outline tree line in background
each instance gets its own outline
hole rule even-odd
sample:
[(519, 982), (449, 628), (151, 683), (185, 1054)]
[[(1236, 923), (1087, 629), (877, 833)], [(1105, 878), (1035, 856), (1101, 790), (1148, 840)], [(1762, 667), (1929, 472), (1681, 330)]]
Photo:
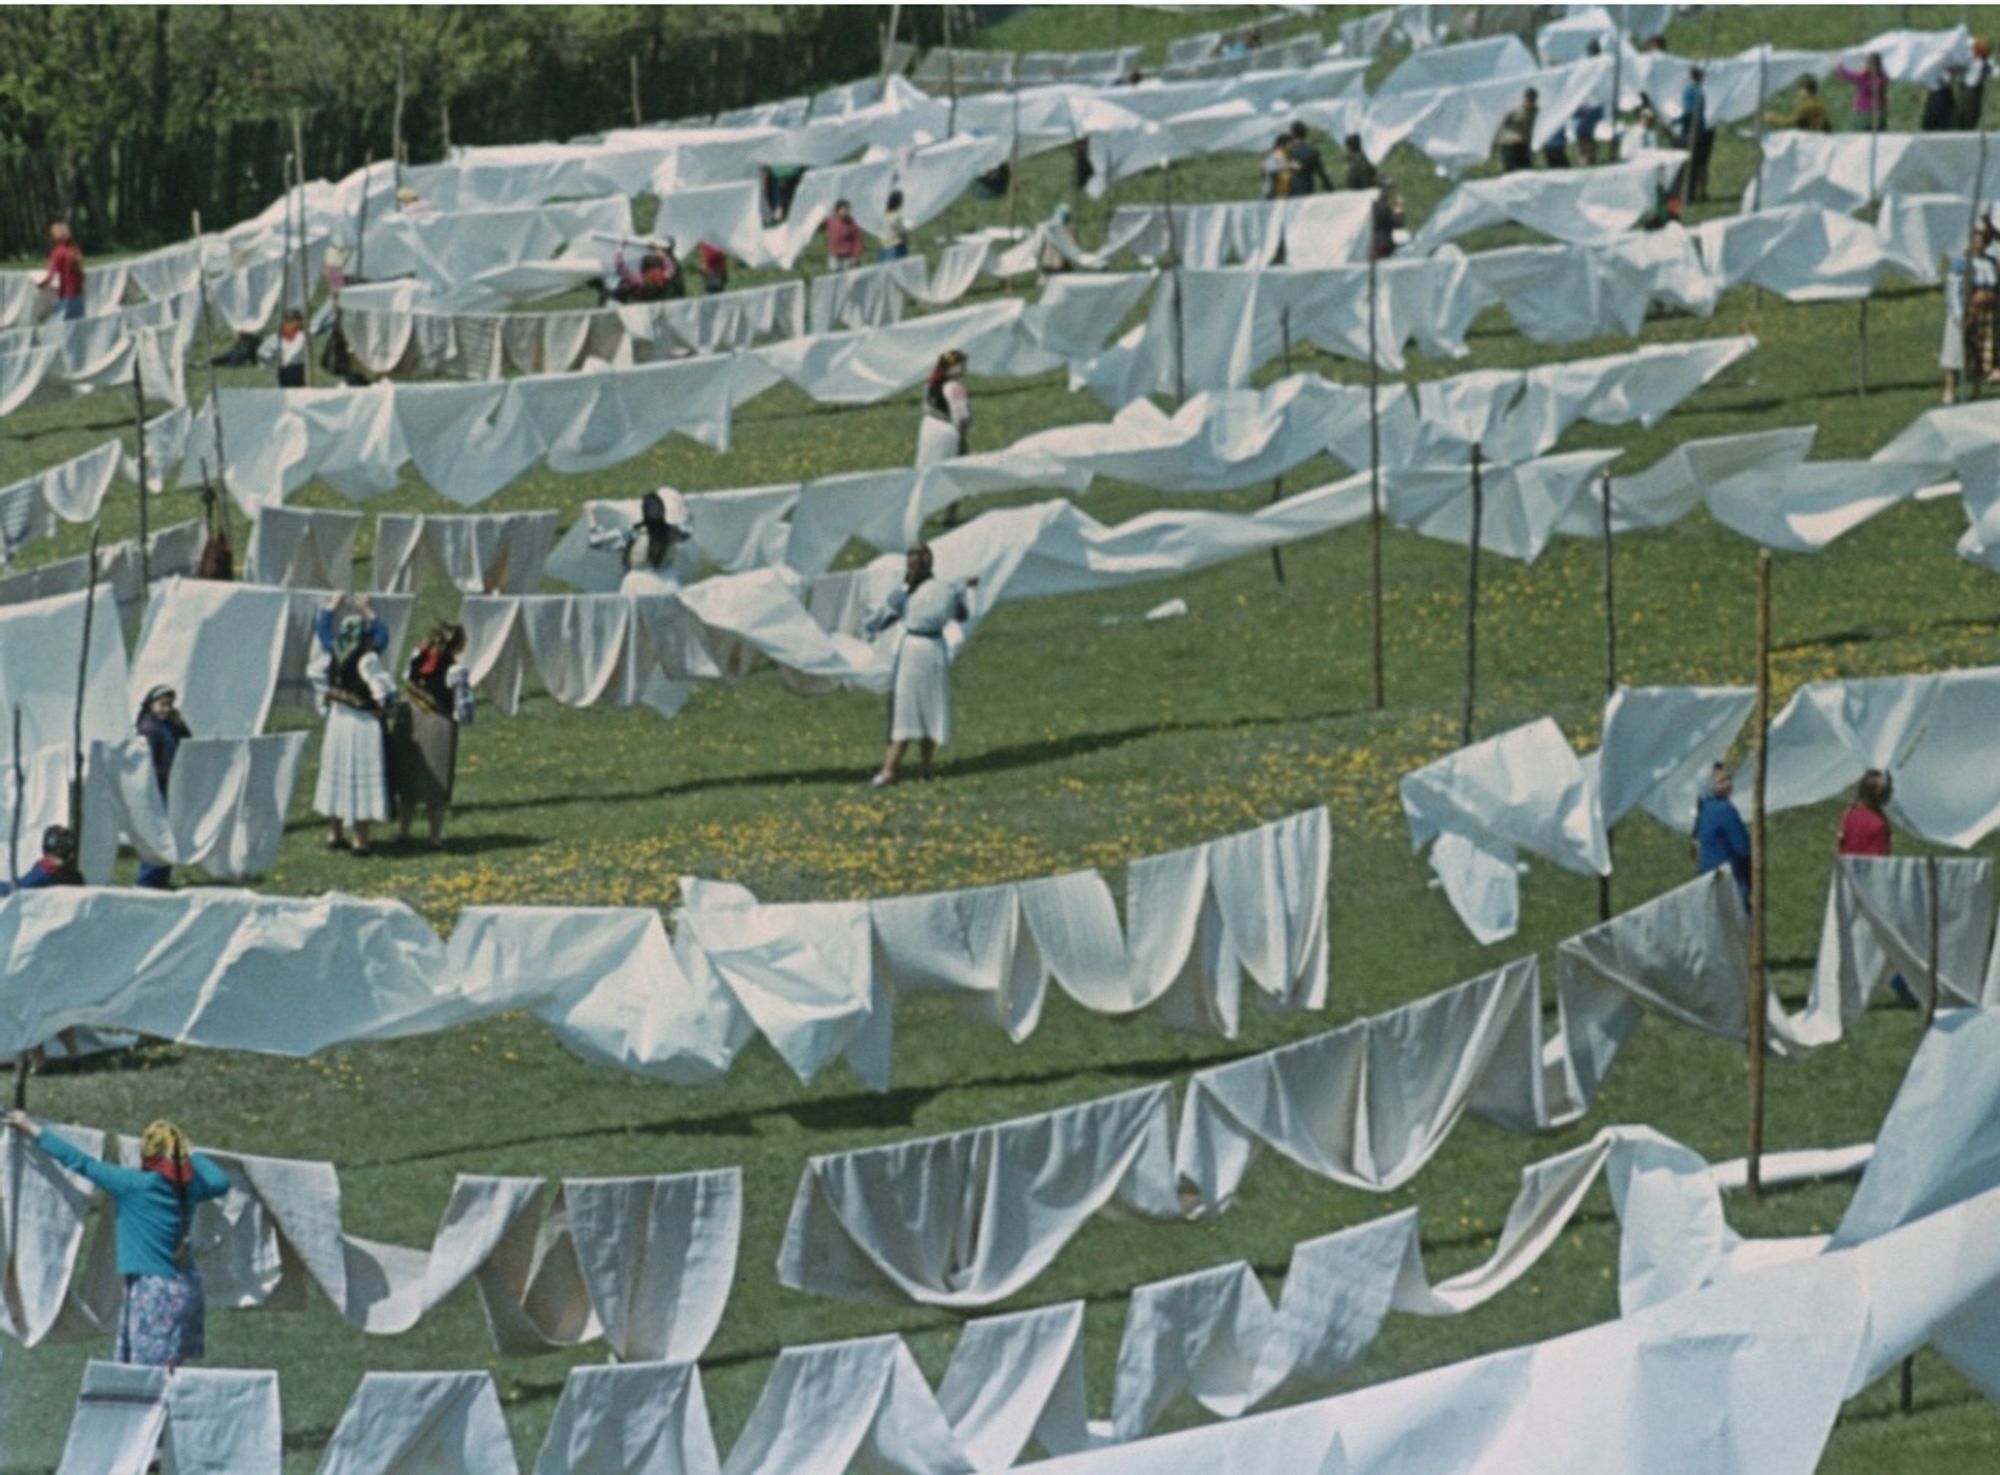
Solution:
[[(193, 210), (213, 229), (256, 214), (281, 193), (298, 113), (306, 178), (336, 178), (391, 153), (402, 73), (401, 135), (409, 161), (435, 160), (451, 145), (558, 140), (633, 123), (634, 101), (647, 121), (701, 115), (871, 75), (879, 70), (888, 6), (243, 6), (0, 6), (0, 256), (31, 255), (45, 248), (48, 221), (66, 217), (88, 250), (141, 248), (187, 237)], [(932, 42), (938, 10), (914, 6), (903, 12), (900, 39)]]

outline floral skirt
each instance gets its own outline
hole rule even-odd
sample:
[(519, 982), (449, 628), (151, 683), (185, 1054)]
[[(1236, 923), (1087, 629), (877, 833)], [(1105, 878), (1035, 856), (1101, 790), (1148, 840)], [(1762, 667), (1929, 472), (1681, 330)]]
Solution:
[(176, 1276), (127, 1275), (118, 1331), (118, 1361), (127, 1364), (175, 1367), (203, 1358), (205, 1351), (203, 1288), (199, 1273), (189, 1269)]

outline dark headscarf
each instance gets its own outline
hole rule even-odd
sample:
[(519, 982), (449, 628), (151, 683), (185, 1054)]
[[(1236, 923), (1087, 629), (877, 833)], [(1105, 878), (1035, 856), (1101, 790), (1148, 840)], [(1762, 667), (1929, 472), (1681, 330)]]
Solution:
[(646, 562), (651, 567), (658, 568), (668, 559), (672, 552), (675, 531), (667, 520), (664, 501), (656, 492), (648, 492), (641, 498), (641, 527), (647, 539)]

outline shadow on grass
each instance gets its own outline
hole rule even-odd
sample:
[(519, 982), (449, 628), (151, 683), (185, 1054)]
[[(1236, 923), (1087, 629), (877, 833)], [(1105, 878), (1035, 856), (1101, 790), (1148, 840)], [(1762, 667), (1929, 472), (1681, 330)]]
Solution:
[(30, 441), (53, 435), (103, 431), (116, 432), (131, 429), (132, 423), (129, 417), (112, 422), (64, 423), (33, 429), (10, 431), (8, 439), (20, 441)]
[(607, 1137), (754, 1136), (756, 1117), (787, 1116), (804, 1131), (903, 1128), (914, 1126), (916, 1112), (944, 1094), (969, 1088), (998, 1089), (1046, 1085), (1088, 1076), (1133, 1077), (1146, 1082), (1179, 1072), (1227, 1063), (1249, 1052), (1236, 1050), (1188, 1056), (1168, 1056), (1111, 1063), (1093, 1062), (1049, 1070), (990, 1076), (959, 1077), (933, 1084), (897, 1087), (885, 1092), (858, 1091), (816, 1100), (750, 1105), (702, 1115), (525, 1134), (354, 1162), (353, 1168), (392, 1167), (459, 1157), (476, 1149), (486, 1151)]
[[(1305, 723), (1332, 721), (1361, 713), (1360, 707), (1321, 713), (1252, 716), (1210, 721), (1160, 723), (994, 748), (943, 764), (942, 777), (997, 774), (1115, 749), (1144, 739), (1203, 732), (1223, 732)], [(485, 802), (462, 806), (462, 812), (482, 814), (561, 807), (576, 804), (620, 804), (766, 786), (817, 784), (861, 786), (874, 771), (878, 749), (859, 750), (855, 763), (838, 766), (715, 776), (620, 792), (573, 789), (557, 795)]]
[(1908, 636), (1918, 632), (1954, 630), (1983, 630), (2000, 623), (2000, 611), (1990, 616), (1947, 617), (1910, 622), (1900, 621), (1887, 628), (1856, 627), (1826, 632), (1772, 646), (1775, 652), (1790, 653), (1837, 644), (1857, 644)]

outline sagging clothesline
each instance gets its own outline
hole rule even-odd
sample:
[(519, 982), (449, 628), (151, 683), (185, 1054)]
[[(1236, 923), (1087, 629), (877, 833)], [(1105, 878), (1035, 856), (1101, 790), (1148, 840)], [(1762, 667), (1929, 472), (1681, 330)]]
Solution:
[[(2000, 1282), (2000, 1257), (1965, 1263), (1963, 1244), (1997, 1242), (1986, 1221), (2000, 1217), (1990, 1161), (1967, 1170), (1965, 1148), (1993, 1129), (1995, 1012), (1948, 1012), (1925, 1037), (1872, 1146), (1767, 1155), (1763, 1180), (1778, 1183), (1864, 1171), (1835, 1233), (1790, 1240), (1744, 1240), (1727, 1227), (1720, 1195), (1745, 1181), (1743, 1162), (1716, 1164), (1647, 1128), (1618, 1127), (1527, 1169), (1492, 1252), (1481, 1265), (1434, 1285), (1424, 1271), (1414, 1208), (1295, 1245), (1277, 1308), (1240, 1262), (1132, 1289), (1108, 1421), (1090, 1421), (1082, 1364), (1082, 1302), (1065, 1302), (968, 1322), (935, 1389), (895, 1335), (783, 1349), (725, 1467), (717, 1457), (697, 1370), (687, 1361), (572, 1370), (536, 1467), (539, 1472), (639, 1470), (622, 1450), (678, 1451), (680, 1471), (838, 1475), (868, 1448), (897, 1448), (902, 1470), (939, 1473), (1007, 1469), (1039, 1452), (1110, 1470), (1181, 1469), (1162, 1446), (1138, 1442), (1173, 1399), (1188, 1393), (1224, 1422), (1281, 1393), (1296, 1397), (1325, 1387), (1366, 1351), (1390, 1310), (1432, 1317), (1466, 1313), (1518, 1280), (1556, 1243), (1597, 1177), (1605, 1176), (1621, 1227), (1617, 1289), (1625, 1320), (1560, 1340), (1595, 1345), (1613, 1330), (1628, 1343), (1671, 1328), (1677, 1364), (1695, 1353), (1707, 1316), (1723, 1315), (1733, 1367), (1741, 1358), (1745, 1297), (1765, 1316), (1835, 1318), (1846, 1328), (1824, 1366), (1848, 1394), (1927, 1341), (1984, 1387), (1997, 1386), (1991, 1346), (1973, 1312)], [(170, 1426), (179, 1452), (249, 1475), (275, 1468), (279, 1426), (274, 1373), (201, 1371), (183, 1374), (91, 1364), (65, 1456), (146, 1460)], [(515, 1468), (507, 1426), (486, 1374), (367, 1374), (327, 1447), (322, 1472), (384, 1469), (424, 1448), (427, 1475), (480, 1475)], [(1760, 1277), (1819, 1272), (1831, 1288), (1867, 1283), (1914, 1299), (1869, 1317), (1790, 1279), (1759, 1295)], [(1457, 1383), (1487, 1358), (1388, 1385), (1435, 1449), (1434, 1399), (1404, 1397), (1412, 1384)], [(1260, 1444), (1270, 1418), (1174, 1437), (1172, 1449), (1227, 1434), (1237, 1449)], [(1605, 1445), (1593, 1436), (1582, 1464), (1563, 1459), (1550, 1468), (1596, 1469)], [(1293, 1455), (1303, 1446), (1292, 1424), (1326, 1404), (1281, 1413)], [(1600, 1398), (1603, 1368), (1593, 1356), (1573, 1365)], [(1715, 1379), (1704, 1375), (1688, 1386), (1712, 1414)], [(1786, 1387), (1800, 1376), (1799, 1348), (1783, 1345)], [(1880, 1327), (1871, 1352), (1856, 1353), (1854, 1327)], [(1541, 1358), (1547, 1345), (1499, 1354), (1499, 1361)], [(1644, 1381), (1650, 1408), (1663, 1396), (1657, 1376)], [(1338, 1426), (1352, 1435), (1367, 1422), (1343, 1412)], [(216, 1401), (237, 1406), (234, 1419), (216, 1418)], [(1814, 1402), (1830, 1425), (1835, 1396)], [(1380, 1389), (1332, 1402), (1379, 1401)], [(1507, 1383), (1545, 1384), (1510, 1372)]]
[[(1606, 703), (1600, 749), (1580, 759), (1559, 727), (1547, 717), (1455, 751), (1403, 777), (1400, 790), (1414, 850), (1431, 847), (1430, 862), (1454, 911), (1483, 944), (1511, 937), (1518, 924), (1519, 849), (1583, 874), (1611, 875), (1608, 829), (1637, 807), (1678, 831), (1690, 828), (1700, 784), (1734, 746), (1752, 710), (1752, 691), (1741, 687), (1624, 687)], [(2000, 825), (2000, 785), (1981, 761), (2000, 709), (2000, 667), (1816, 682), (1801, 687), (1770, 725), (1765, 804), (1770, 813), (1823, 802), (1852, 787), (1870, 768), (1894, 773), (1891, 818), (1930, 843), (1968, 849)]]
[[(281, 199), (256, 218), (234, 228), (131, 257), (87, 263), (84, 295), (86, 319), (129, 314), (133, 304), (154, 304), (179, 319), (199, 313), (201, 294), (206, 291), (209, 309), (235, 332), (255, 332), (271, 320), (289, 273), (298, 270), (302, 256), (309, 276), (322, 270), (329, 238), (323, 230), (309, 231), (305, 242), (291, 242), (288, 255)], [(34, 287), (42, 273), (30, 270), (0, 271), (0, 330), (34, 329), (53, 301)], [(60, 325), (44, 321), (45, 330)]]
[[(1127, 914), (1152, 918), (1167, 887), (1190, 908), (1143, 937), (1119, 923), (1106, 882), (1094, 871), (1002, 888), (845, 907), (760, 907), (746, 894), (692, 882), (671, 942), (658, 912), (644, 908), (466, 908), (447, 942), (402, 904), (334, 896), (298, 900), (227, 891), (52, 890), (0, 901), (0, 933), (7, 938), (0, 1051), (27, 1049), (63, 1029), (118, 1017), (132, 1029), (193, 1044), (300, 1056), (343, 1043), (425, 1034), (513, 1009), (533, 1013), (584, 1059), (683, 1085), (716, 1081), (758, 1032), (804, 1080), (842, 1057), (876, 1090), (890, 1084), (894, 1001), (899, 993), (941, 992), (1019, 1041), (1033, 1031), (1051, 977), (1085, 1006), (1120, 1015), (1154, 1005), (1175, 1026), (1232, 1035), (1245, 971), (1276, 1008), (1317, 1009), (1324, 1001), (1328, 820), (1322, 809), (1132, 865), (1126, 878)], [(1004, 958), (1013, 971), (1004, 978), (926, 950), (970, 915), (987, 917), (980, 958)], [(764, 956), (762, 938), (776, 926), (833, 917), (812, 948), (779, 960)], [(77, 986), (87, 957), (100, 986)]]
[[(674, 1175), (560, 1180), (458, 1174), (429, 1247), (413, 1248), (364, 1239), (343, 1227), (343, 1180), (332, 1162), (263, 1157), (203, 1146), (232, 1182), (229, 1201), (200, 1204), (190, 1222), (189, 1245), (210, 1309), (283, 1309), (298, 1305), (310, 1280), (350, 1325), (374, 1336), (408, 1333), (468, 1281), (477, 1287), (496, 1348), (524, 1355), (603, 1339), (620, 1360), (692, 1361), (705, 1349), (721, 1318), (736, 1267), (741, 1215), (741, 1175), (737, 1168)], [(97, 1195), (89, 1182), (8, 1134), (0, 1149), (0, 1206), (5, 1208), (7, 1293), (0, 1301), (0, 1333), (27, 1345), (92, 1337), (116, 1330), (122, 1283), (105, 1234), (87, 1260), (84, 1247)], [(56, 1123), (51, 1129), (90, 1156), (137, 1167), (138, 1141)]]
[[(1269, 1148), (1311, 1174), (1367, 1191), (1386, 1192), (1411, 1181), (1467, 1113), (1509, 1132), (1540, 1132), (1580, 1120), (1640, 1019), (1653, 1012), (1717, 1038), (1742, 1040), (1750, 985), (1747, 914), (1727, 876), (1712, 872), (1557, 945), (1556, 1031), (1542, 1039), (1540, 965), (1533, 956), (1344, 1028), (1194, 1074), (1176, 1123), (1170, 1086), (1161, 1084), (1010, 1122), (810, 1159), (799, 1182), (778, 1267), (783, 1285), (848, 1300), (968, 1308), (993, 1304), (1027, 1286), (1093, 1216), (1109, 1210), (1176, 1223), (1227, 1209), (1256, 1155)], [(1771, 1001), (1771, 1050), (1791, 1058), (1838, 1041), (1903, 958), (1885, 939), (1907, 939), (1924, 898), (1907, 861), (1867, 870), (1845, 868), (1828, 909), (1846, 928), (1798, 1016)], [(2000, 1000), (1991, 972), (1978, 992), (1953, 999), (1988, 1007)], [(1990, 894), (1990, 871), (1982, 870), (1969, 887), (1954, 877), (1955, 895)]]

